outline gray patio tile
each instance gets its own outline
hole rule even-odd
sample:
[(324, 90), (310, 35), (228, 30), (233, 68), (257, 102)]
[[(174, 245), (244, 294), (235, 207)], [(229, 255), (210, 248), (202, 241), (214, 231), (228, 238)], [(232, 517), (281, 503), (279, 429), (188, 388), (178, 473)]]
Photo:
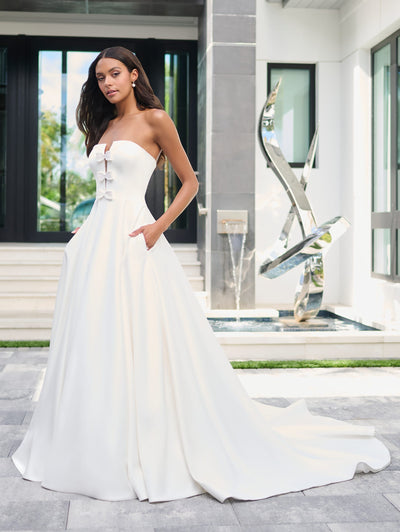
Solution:
[(365, 473), (356, 474), (353, 479), (346, 481), (327, 485), (309, 489), (302, 491), (307, 496), (343, 495), (350, 495), (387, 492), (396, 491), (400, 485), (400, 471), (392, 471), (385, 470), (375, 473)]
[(47, 530), (60, 530), (65, 529), (69, 502), (67, 501), (11, 501), (6, 503), (0, 502), (0, 530), (38, 530), (42, 531)]
[(10, 451), (17, 442), (22, 441), (23, 436), (26, 431), (26, 427), (19, 425), (2, 425), (0, 428), (0, 457), (5, 457), (9, 456)]
[(32, 418), (33, 412), (33, 410), (26, 412), (23, 420), (22, 425), (29, 425)]
[(398, 449), (400, 449), (400, 433), (394, 433), (385, 435), (385, 439), (389, 441), (392, 444)]
[(26, 411), (22, 410), (0, 410), (0, 425), (20, 425), (23, 421), (24, 418), (26, 414)]
[(14, 353), (14, 351), (13, 350), (5, 349), (0, 348), (0, 360), (6, 360), (12, 357)]
[(151, 526), (140, 526), (132, 528), (133, 527), (125, 528), (111, 528), (107, 527), (105, 528), (101, 526), (101, 523), (99, 523), (99, 528), (75, 528), (71, 529), (67, 527), (67, 531), (76, 532), (154, 532), (154, 528)]
[(261, 398), (254, 398), (259, 402), (272, 406), (282, 407), (286, 407), (290, 405), (291, 403), (290, 401), (284, 398), (276, 397), (278, 398), (265, 398), (259, 397)]
[(201, 495), (165, 502), (151, 503), (134, 499), (126, 501), (111, 502), (88, 499), (71, 501), (68, 523), (68, 528), (96, 528), (100, 522), (105, 527), (116, 526), (120, 529), (138, 526), (184, 526), (188, 527), (194, 525), (234, 525), (239, 523), (230, 502), (221, 503), (208, 494)]
[(12, 461), (10, 457), (1, 457), (0, 460), (0, 477), (19, 477), (20, 475), (19, 471), (17, 469)]
[(13, 466), (16, 471), (17, 471), (18, 475), (11, 478), (4, 477), (0, 478), (0, 491), (3, 502), (16, 500), (20, 501), (27, 500), (44, 500), (48, 501), (59, 500), (74, 500), (78, 499), (83, 500), (87, 500), (86, 496), (79, 494), (55, 491), (41, 486), (41, 483), (37, 481), (31, 481), (23, 478), (14, 465)]
[[(400, 513), (400, 492), (399, 490), (400, 486), (398, 486), (397, 492), (389, 493), (384, 493), (383, 496), (393, 504), (399, 511)], [(399, 528), (400, 530), (400, 525)]]
[(399, 530), (399, 522), (391, 522), (369, 523), (329, 523), (328, 525), (330, 532), (394, 532)]
[(7, 363), (11, 363), (19, 366), (23, 365), (27, 367), (30, 366), (34, 367), (41, 366), (41, 364), (44, 368), (47, 364), (48, 358), (48, 351), (44, 352), (32, 352), (27, 353), (22, 356), (18, 353), (17, 353), (5, 361)]
[(33, 410), (36, 406), (37, 402), (32, 402), (32, 393), (27, 393), (25, 397), (19, 398), (0, 399), (0, 411), (10, 411), (14, 410), (25, 411), (29, 411)]
[(258, 501), (251, 501), (244, 505), (236, 501), (232, 503), (235, 511), (241, 524), (278, 524), (282, 523), (295, 524), (338, 522), (366, 522), (389, 521), (399, 521), (400, 528), (400, 513), (380, 494), (359, 494), (355, 496), (332, 496), (328, 497), (322, 496), (306, 497), (302, 499), (290, 498), (283, 500), (265, 499)]
[(262, 525), (240, 526), (241, 525), (233, 526), (216, 526), (210, 525), (210, 526), (170, 527), (156, 527), (153, 532), (329, 532), (328, 526), (324, 524), (291, 525), (287, 525)]
[(307, 404), (311, 412), (318, 415), (334, 417), (344, 420), (359, 419), (370, 419), (376, 417), (383, 419), (391, 419), (395, 418), (400, 419), (400, 399), (393, 399), (386, 397), (358, 397), (340, 398), (311, 398), (307, 399)]

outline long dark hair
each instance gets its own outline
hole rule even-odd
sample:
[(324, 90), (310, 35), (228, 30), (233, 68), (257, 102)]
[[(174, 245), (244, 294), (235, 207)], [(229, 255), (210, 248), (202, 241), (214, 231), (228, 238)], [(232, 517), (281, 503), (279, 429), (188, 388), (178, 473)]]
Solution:
[[(79, 130), (85, 135), (85, 143), (87, 155), (89, 155), (93, 147), (101, 137), (106, 129), (110, 120), (116, 116), (116, 112), (115, 105), (109, 102), (102, 93), (99, 88), (96, 76), (96, 66), (100, 59), (105, 58), (112, 58), (118, 60), (124, 64), (131, 73), (134, 68), (138, 70), (138, 77), (135, 82), (135, 86), (134, 90), (138, 108), (141, 110), (152, 108), (163, 109), (161, 102), (154, 93), (141, 63), (134, 53), (127, 49), (121, 46), (105, 48), (94, 60), (91, 64), (89, 68), (87, 81), (83, 85), (81, 91), (80, 100), (76, 110), (76, 119)], [(160, 162), (164, 162), (164, 154), (162, 153), (160, 158)]]

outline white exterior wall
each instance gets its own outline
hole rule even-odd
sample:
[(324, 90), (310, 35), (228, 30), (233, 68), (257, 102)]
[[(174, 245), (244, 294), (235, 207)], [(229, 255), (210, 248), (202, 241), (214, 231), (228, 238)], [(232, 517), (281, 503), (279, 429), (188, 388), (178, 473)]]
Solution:
[[(261, 111), (267, 95), (267, 62), (316, 63), (316, 120), (319, 124), (319, 140), (317, 154), (317, 167), (312, 170), (307, 193), (319, 224), (341, 214), (341, 163), (340, 158), (341, 121), (339, 113), (341, 106), (340, 36), (339, 15), (338, 10), (296, 9), (284, 9), (278, 4), (257, 0), (257, 47), (256, 102), (257, 114)], [(261, 148), (257, 145), (256, 154), (256, 264), (257, 273), (265, 251), (277, 239), (290, 207), (288, 197), (272, 170), (267, 169)], [(301, 272), (301, 266), (274, 280), (256, 274), (256, 302), (258, 306), (289, 305), (293, 303), (295, 289)], [(338, 242), (327, 255), (325, 265), (327, 284), (323, 303), (337, 303), (340, 290), (340, 245)], [(300, 177), (302, 169), (294, 169), (295, 174)], [(300, 233), (296, 229), (293, 234), (300, 240)]]
[(400, 2), (393, 0), (353, 0), (345, 3), (340, 13), (342, 70), (342, 95), (346, 95), (347, 104), (344, 108), (345, 127), (342, 146), (343, 164), (342, 208), (343, 214), (352, 220), (352, 232), (343, 238), (342, 247), (344, 257), (351, 257), (351, 263), (347, 269), (345, 260), (341, 260), (341, 271), (344, 282), (341, 293), (341, 302), (353, 306), (360, 315), (383, 324), (389, 328), (400, 329), (400, 284), (371, 278), (371, 84), (370, 68), (371, 62), (370, 49), (400, 27)]
[(0, 16), (0, 35), (16, 35), (20, 34), (42, 36), (92, 37), (101, 38), (133, 38), (179, 39), (198, 40), (198, 22), (196, 17), (141, 16), (117, 15), (74, 14), (60, 13), (34, 13), (1, 11)]
[[(326, 256), (326, 288), (323, 304), (335, 303), (353, 306), (360, 317), (383, 323), (388, 327), (400, 328), (400, 284), (371, 278), (371, 99), (370, 52), (372, 47), (400, 28), (400, 3), (396, 0), (347, 0), (341, 10), (284, 9), (278, 4), (271, 4), (263, 0), (257, 0), (257, 109), (260, 110), (266, 97), (266, 62), (315, 62), (317, 66), (316, 86), (317, 92), (316, 115), (320, 128), (317, 168), (312, 171), (307, 192), (319, 223), (337, 215), (343, 215), (351, 222), (351, 228), (332, 248)], [(261, 262), (263, 250), (278, 237), (288, 206), (288, 201), (282, 187), (271, 170), (267, 170), (259, 147), (256, 153), (257, 168), (256, 183), (256, 227), (257, 271)], [(269, 280), (258, 275), (256, 292), (258, 307), (279, 303), (292, 304), (296, 284), (301, 271), (300, 267), (276, 280)], [(300, 176), (301, 170), (295, 169), (296, 174)]]

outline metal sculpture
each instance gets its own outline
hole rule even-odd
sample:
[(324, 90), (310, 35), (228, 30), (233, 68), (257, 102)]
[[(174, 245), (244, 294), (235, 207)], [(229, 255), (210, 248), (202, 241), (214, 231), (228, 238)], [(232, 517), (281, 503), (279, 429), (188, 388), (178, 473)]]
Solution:
[[(275, 132), (274, 126), (275, 104), (281, 80), (279, 79), (268, 97), (260, 115), (259, 124), (259, 142), (268, 165), (274, 172), (282, 184), (291, 202), (291, 207), (280, 235), (268, 257), (260, 266), (259, 273), (269, 278), (275, 278), (304, 262), (303, 270), (295, 293), (294, 308), (294, 316), (297, 321), (304, 321), (317, 315), (321, 306), (324, 287), (324, 276), (323, 253), (329, 249), (333, 241), (337, 240), (349, 227), (349, 223), (344, 217), (338, 216), (318, 227), (310, 204), (305, 192), (315, 156), (318, 137), (318, 130), (314, 133), (300, 181), (297, 178), (284, 156), (279, 146)], [(296, 217), (300, 227), (302, 238), (300, 242), (288, 249), (288, 242), (291, 229)]]

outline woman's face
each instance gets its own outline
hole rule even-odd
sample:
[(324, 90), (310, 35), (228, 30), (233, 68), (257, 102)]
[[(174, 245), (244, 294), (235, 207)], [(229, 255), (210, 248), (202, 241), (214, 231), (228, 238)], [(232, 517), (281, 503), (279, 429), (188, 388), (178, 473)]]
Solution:
[(123, 62), (113, 58), (101, 58), (96, 65), (96, 76), (99, 88), (108, 101), (114, 104), (119, 103), (132, 94), (132, 82), (136, 80), (139, 74), (135, 68), (131, 73)]

